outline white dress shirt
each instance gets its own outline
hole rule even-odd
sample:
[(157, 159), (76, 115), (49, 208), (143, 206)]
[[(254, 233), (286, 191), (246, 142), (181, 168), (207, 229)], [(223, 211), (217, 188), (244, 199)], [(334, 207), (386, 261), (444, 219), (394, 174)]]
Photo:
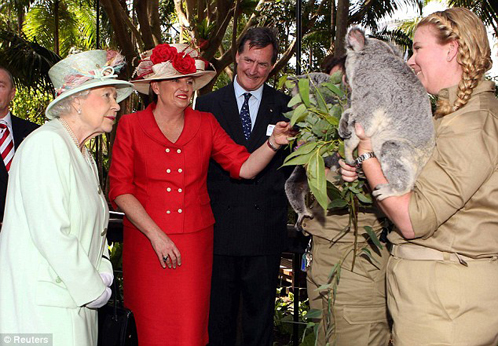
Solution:
[(239, 114), (244, 102), (244, 94), (250, 92), (252, 95), (248, 102), (249, 106), (249, 110), (251, 121), (251, 130), (253, 129), (256, 121), (257, 115), (261, 101), (264, 84), (257, 89), (252, 91), (248, 91), (238, 84), (236, 76), (234, 79), (234, 89), (239, 111)]

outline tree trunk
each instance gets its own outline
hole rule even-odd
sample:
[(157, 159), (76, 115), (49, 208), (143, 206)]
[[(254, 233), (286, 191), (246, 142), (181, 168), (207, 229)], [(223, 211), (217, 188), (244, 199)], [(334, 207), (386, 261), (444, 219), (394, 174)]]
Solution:
[(336, 27), (337, 27), (335, 45), (334, 56), (338, 57), (342, 56), (346, 53), (345, 44), (345, 39), (347, 31), (348, 26), (349, 10), (349, 0), (339, 0), (337, 8)]
[(54, 52), (58, 55), (60, 55), (59, 48), (59, 0), (55, 0), (54, 3)]
[(330, 3), (330, 16), (331, 20), (330, 25), (330, 52), (334, 51), (335, 44), (336, 30), (336, 13), (335, 0), (331, 0)]

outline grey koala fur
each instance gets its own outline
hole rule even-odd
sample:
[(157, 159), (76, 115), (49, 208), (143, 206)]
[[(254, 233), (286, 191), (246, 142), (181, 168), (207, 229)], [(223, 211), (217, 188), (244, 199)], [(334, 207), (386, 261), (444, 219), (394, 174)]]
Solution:
[[(305, 218), (313, 218), (312, 213), (306, 205), (306, 196), (311, 192), (307, 180), (306, 169), (302, 166), (296, 166), (285, 184), (285, 191), (288, 199), (291, 206), (297, 214), (297, 221), (295, 226), (298, 231), (303, 231), (302, 224)], [(293, 96), (299, 93), (298, 85), (297, 81), (302, 78), (310, 78), (310, 94), (315, 94), (315, 90), (317, 87), (326, 102), (328, 104), (337, 102), (336, 97), (332, 95), (329, 89), (325, 87), (320, 87), (322, 83), (331, 82), (331, 76), (325, 73), (309, 73), (288, 79), (296, 81), (295, 86), (291, 92)], [(333, 170), (337, 171), (338, 167), (339, 155), (332, 155), (324, 158), (325, 166)]]
[(360, 144), (355, 132), (355, 123), (359, 123), (365, 131), (366, 136), (371, 138), (373, 151), (378, 159), (388, 183), (376, 186), (372, 194), (379, 200), (392, 196), (403, 195), (412, 189), (419, 173), (431, 155), (435, 144), (431, 107), (426, 90), (395, 48), (385, 42), (371, 38), (367, 38), (361, 29), (354, 27), (349, 30), (346, 38), (347, 56), (345, 65), (347, 81), (351, 89), (350, 98), (350, 106), (342, 115), (339, 126), (339, 135), (345, 139), (345, 156), (347, 164), (354, 165), (353, 150)]

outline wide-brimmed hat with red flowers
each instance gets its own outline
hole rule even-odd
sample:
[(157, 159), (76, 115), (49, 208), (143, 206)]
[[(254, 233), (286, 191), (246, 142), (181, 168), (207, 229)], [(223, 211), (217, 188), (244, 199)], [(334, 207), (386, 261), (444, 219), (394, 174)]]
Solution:
[(154, 48), (141, 54), (141, 60), (134, 73), (131, 81), (134, 85), (135, 89), (141, 93), (148, 94), (149, 90), (150, 82), (155, 81), (180, 78), (189, 76), (194, 78), (194, 90), (197, 90), (209, 83), (216, 74), (215, 70), (209, 62), (200, 57), (199, 52), (186, 44), (159, 44)]

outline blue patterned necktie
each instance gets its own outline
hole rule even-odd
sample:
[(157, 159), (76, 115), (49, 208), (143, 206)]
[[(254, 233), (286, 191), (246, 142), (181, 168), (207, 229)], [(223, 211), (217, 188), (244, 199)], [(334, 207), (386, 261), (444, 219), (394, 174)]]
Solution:
[(245, 99), (240, 112), (240, 116), (242, 123), (242, 127), (246, 140), (248, 140), (251, 134), (251, 119), (249, 111), (249, 103), (248, 105), (249, 100), (252, 95), (251, 93), (244, 93), (243, 95)]

